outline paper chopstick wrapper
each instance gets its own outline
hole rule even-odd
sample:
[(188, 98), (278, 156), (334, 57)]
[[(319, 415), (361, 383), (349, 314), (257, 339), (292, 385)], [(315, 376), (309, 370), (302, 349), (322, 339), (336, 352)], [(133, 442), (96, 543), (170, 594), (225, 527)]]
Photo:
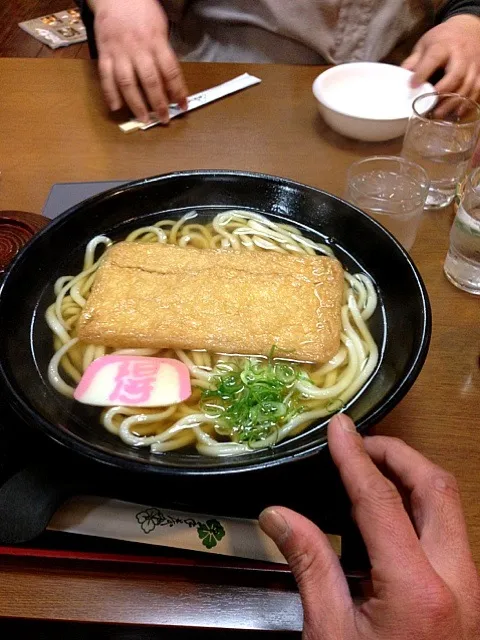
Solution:
[[(95, 497), (83, 496), (70, 499), (56, 512), (48, 527), (49, 530), (178, 548), (270, 562), (286, 564), (285, 559), (270, 538), (263, 533), (257, 520), (223, 517), (170, 510), (117, 500)], [(338, 556), (341, 552), (341, 539), (337, 536), (327, 536)]]
[[(182, 114), (203, 106), (207, 104), (261, 82), (260, 79), (247, 73), (244, 73), (236, 78), (201, 92), (192, 95), (187, 98), (187, 107), (186, 111), (182, 111), (178, 105), (172, 103), (169, 107), (169, 113), (170, 119), (174, 118)], [(140, 130), (145, 130), (163, 123), (161, 123), (156, 117), (152, 112), (150, 116), (151, 121), (148, 124), (134, 118), (118, 126), (125, 133), (129, 133)]]

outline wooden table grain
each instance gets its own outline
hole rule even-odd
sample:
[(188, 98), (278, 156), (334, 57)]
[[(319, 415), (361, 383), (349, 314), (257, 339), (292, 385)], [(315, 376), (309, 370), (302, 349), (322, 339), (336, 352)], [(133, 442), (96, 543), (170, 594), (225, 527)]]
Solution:
[[(356, 159), (376, 154), (394, 154), (400, 151), (400, 141), (370, 144), (350, 141), (330, 131), (318, 114), (311, 92), (312, 81), (322, 68), (272, 65), (184, 64), (184, 70), (191, 94), (247, 71), (263, 79), (261, 84), (173, 121), (168, 128), (160, 127), (126, 136), (115, 125), (126, 116), (110, 117), (104, 108), (94, 66), (86, 60), (0, 59), (0, 208), (40, 213), (52, 183), (137, 178), (184, 169), (240, 169), (281, 175), (342, 196), (347, 167)], [(0, 616), (69, 620), (255, 629), (300, 630), (301, 608), (296, 591), (273, 584), (237, 584), (230, 578), (207, 586), (208, 597), (201, 591), (207, 587), (187, 580), (139, 571), (128, 573), (91, 567), (76, 570), (11, 561), (0, 568)], [(400, 437), (457, 476), (461, 489), (475, 562), (480, 566), (480, 455), (479, 410), (480, 300), (454, 288), (445, 278), (442, 269), (453, 212), (426, 212), (412, 255), (428, 288), (433, 312), (433, 332), (429, 355), (419, 378), (404, 400), (376, 427), (376, 432)]]

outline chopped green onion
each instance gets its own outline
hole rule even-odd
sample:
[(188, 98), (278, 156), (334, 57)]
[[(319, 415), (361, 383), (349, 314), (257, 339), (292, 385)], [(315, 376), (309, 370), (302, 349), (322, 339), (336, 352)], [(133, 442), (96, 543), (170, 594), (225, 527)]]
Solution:
[(296, 364), (273, 361), (274, 347), (267, 361), (254, 358), (239, 359), (239, 364), (233, 363), (218, 363), (211, 381), (211, 388), (202, 391), (201, 404), (202, 410), (217, 421), (216, 429), (219, 434), (229, 436), (235, 441), (249, 444), (273, 436), (280, 427), (305, 410), (301, 403), (303, 395), (294, 388), (297, 380), (309, 376)]
[(284, 364), (276, 364), (275, 367), (275, 375), (279, 381), (287, 384), (291, 383), (297, 379), (297, 373), (293, 366)]

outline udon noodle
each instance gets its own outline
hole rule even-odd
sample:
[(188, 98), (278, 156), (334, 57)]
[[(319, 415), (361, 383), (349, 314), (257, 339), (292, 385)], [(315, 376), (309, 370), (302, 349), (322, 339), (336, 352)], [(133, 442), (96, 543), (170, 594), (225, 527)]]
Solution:
[[(103, 409), (100, 421), (106, 429), (132, 447), (149, 447), (152, 452), (161, 453), (194, 445), (200, 454), (211, 456), (236, 455), (271, 446), (301, 432), (315, 421), (342, 410), (364, 385), (374, 370), (378, 360), (378, 349), (366, 323), (377, 307), (377, 296), (371, 280), (364, 274), (350, 274), (344, 270), (344, 289), (341, 313), (341, 345), (336, 355), (324, 365), (300, 364), (304, 374), (295, 380), (293, 392), (302, 399), (302, 409), (264, 438), (242, 441), (233, 433), (226, 435), (221, 416), (206, 411), (202, 397), (212, 386), (219, 373), (234, 369), (245, 356), (224, 355), (198, 351), (139, 349), (115, 350), (80, 342), (77, 336), (77, 325), (95, 278), (104, 250), (113, 243), (108, 237), (101, 235), (93, 238), (86, 247), (82, 271), (76, 275), (59, 277), (54, 286), (55, 302), (47, 309), (46, 320), (54, 335), (55, 353), (50, 362), (48, 372), (49, 379), (54, 388), (66, 397), (73, 397), (74, 388), (91, 362), (109, 353), (178, 358), (186, 364), (190, 372), (193, 393), (185, 402), (159, 409), (133, 408), (119, 406)], [(127, 236), (126, 241), (148, 243), (169, 243), (184, 247), (231, 249), (235, 251), (266, 251), (334, 255), (330, 248), (304, 237), (296, 226), (275, 222), (254, 212), (232, 210), (216, 214), (210, 223), (202, 224), (195, 220), (197, 212), (190, 212), (178, 220), (161, 220), (152, 225), (136, 229)], [(261, 357), (252, 357), (251, 362), (261, 362)]]

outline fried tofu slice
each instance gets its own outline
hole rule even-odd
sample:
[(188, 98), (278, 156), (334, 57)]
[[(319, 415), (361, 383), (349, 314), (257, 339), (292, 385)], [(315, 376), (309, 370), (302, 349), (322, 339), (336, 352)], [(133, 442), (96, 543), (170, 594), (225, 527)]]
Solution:
[(340, 349), (341, 305), (343, 289), (343, 270), (341, 264), (331, 257), (274, 253), (269, 251), (236, 252), (227, 250), (203, 250), (169, 245), (120, 242), (109, 249), (99, 269), (91, 292), (79, 322), (78, 335), (83, 342), (118, 348), (163, 348), (205, 350), (218, 353), (268, 355), (275, 344), (282, 357), (311, 362), (326, 362)]

